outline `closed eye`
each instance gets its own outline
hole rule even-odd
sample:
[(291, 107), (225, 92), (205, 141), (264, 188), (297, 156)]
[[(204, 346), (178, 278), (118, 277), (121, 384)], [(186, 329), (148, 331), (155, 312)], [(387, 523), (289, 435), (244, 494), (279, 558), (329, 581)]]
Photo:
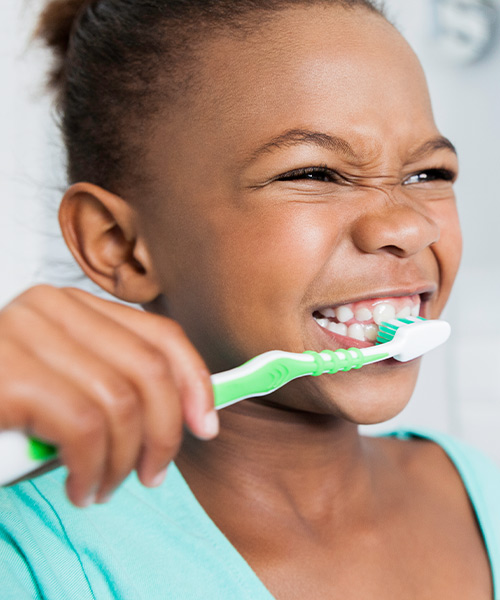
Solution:
[(450, 182), (454, 182), (456, 178), (456, 173), (450, 169), (442, 168), (434, 168), (432, 169), (427, 169), (411, 175), (404, 180), (403, 185), (415, 184), (439, 181)]
[(313, 181), (329, 183), (345, 183), (346, 180), (336, 172), (326, 167), (308, 167), (306, 168), (296, 169), (286, 173), (276, 178), (276, 181), (298, 181), (302, 180), (309, 181)]

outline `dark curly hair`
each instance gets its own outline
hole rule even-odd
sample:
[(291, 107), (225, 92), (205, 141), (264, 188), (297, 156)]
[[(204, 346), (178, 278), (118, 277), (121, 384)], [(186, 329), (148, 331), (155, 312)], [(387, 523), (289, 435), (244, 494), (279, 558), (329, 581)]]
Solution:
[(171, 99), (185, 91), (196, 74), (195, 50), (207, 37), (221, 31), (245, 31), (262, 24), (277, 11), (297, 5), (337, 5), (347, 10), (362, 8), (383, 15), (382, 7), (368, 0), (50, 0), (40, 18), (36, 35), (54, 51), (55, 61), (50, 76), (50, 85), (55, 90), (63, 137), (67, 152), (69, 183), (85, 180), (118, 192), (122, 183), (129, 178), (137, 184), (141, 178), (141, 141), (146, 135), (153, 115)]

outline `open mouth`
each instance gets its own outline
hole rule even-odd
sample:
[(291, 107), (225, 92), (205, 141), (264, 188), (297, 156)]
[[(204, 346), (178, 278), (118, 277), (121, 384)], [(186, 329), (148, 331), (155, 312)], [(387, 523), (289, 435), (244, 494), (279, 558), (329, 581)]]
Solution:
[(372, 299), (333, 307), (327, 307), (316, 310), (313, 314), (314, 319), (320, 327), (338, 335), (373, 344), (377, 338), (380, 322), (398, 318), (405, 318), (411, 316), (420, 316), (421, 300), (419, 295), (401, 297)]

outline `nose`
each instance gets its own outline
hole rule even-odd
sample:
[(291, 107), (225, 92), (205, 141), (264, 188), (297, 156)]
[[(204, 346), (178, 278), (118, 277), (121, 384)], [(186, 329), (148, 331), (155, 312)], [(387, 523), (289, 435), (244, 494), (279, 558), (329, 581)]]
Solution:
[[(424, 211), (424, 207), (409, 200), (390, 201), (386, 198), (379, 203), (377, 202), (369, 210), (365, 210), (361, 216), (355, 221), (352, 232), (352, 237), (355, 244), (361, 251), (368, 253), (375, 253), (386, 252), (402, 258), (410, 257), (439, 240), (440, 234), (440, 229), (437, 223)], [(368, 206), (372, 203), (368, 200)]]

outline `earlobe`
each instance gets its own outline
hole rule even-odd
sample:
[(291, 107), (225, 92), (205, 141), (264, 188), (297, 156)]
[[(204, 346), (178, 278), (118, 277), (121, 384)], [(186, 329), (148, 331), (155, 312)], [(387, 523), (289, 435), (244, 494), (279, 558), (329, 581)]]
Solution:
[(95, 185), (88, 183), (76, 183), (69, 188), (63, 198), (59, 212), (59, 221), (64, 238), (68, 247), (85, 274), (104, 290), (124, 301), (143, 304), (153, 301), (159, 294), (160, 290), (149, 252), (145, 243), (137, 231), (137, 218), (134, 210), (124, 199)]

